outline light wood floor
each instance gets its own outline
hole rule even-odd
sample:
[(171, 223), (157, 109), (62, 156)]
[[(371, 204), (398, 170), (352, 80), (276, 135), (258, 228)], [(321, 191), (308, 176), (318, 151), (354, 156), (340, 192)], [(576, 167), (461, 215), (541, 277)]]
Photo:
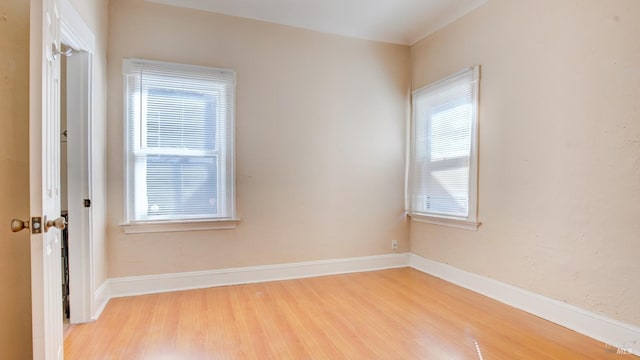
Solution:
[(567, 329), (409, 268), (258, 284), (224, 287), (115, 299), (111, 301), (97, 322), (73, 327), (65, 341), (65, 359), (152, 359), (157, 360), (244, 359), (463, 359), (639, 359), (631, 355), (616, 354), (616, 349)]

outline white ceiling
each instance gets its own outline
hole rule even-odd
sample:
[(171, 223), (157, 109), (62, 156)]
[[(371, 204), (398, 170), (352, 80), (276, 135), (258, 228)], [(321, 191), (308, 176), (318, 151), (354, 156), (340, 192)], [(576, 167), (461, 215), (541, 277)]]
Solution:
[(352, 37), (408, 45), (413, 44), (425, 36), (441, 28), (488, 1), (486, 0), (146, 0), (157, 3), (196, 9), (281, 24)]

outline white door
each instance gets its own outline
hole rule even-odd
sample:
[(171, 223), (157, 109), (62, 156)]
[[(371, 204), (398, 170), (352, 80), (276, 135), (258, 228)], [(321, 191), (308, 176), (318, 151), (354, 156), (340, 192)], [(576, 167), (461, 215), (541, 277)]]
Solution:
[(64, 225), (60, 217), (60, 146), (59, 142), (60, 130), (60, 61), (57, 52), (60, 48), (59, 35), (59, 13), (56, 0), (31, 0), (30, 70), (30, 209), (32, 219), (41, 217), (41, 232), (37, 232), (36, 222), (32, 220), (31, 250), (32, 310), (33, 352), (34, 359), (63, 359), (61, 279), (61, 229)]

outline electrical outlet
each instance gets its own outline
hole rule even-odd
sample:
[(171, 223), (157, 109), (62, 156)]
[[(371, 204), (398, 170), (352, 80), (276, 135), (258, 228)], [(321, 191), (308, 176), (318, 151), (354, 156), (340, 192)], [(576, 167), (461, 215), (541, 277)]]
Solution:
[(398, 248), (398, 244), (397, 240), (392, 240), (391, 243), (391, 249), (393, 250), (397, 250)]

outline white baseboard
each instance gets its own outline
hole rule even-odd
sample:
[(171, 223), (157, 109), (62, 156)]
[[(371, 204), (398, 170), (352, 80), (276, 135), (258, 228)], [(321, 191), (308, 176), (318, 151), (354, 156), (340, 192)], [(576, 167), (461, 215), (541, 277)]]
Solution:
[(353, 258), (339, 259), (261, 266), (204, 271), (115, 278), (108, 279), (108, 290), (110, 298), (156, 293), (202, 288), (293, 279), (358, 272), (404, 267), (408, 267), (410, 254), (405, 253)]
[(414, 254), (410, 254), (410, 266), (418, 270), (478, 293), (560, 325), (610, 345), (616, 347), (619, 353), (632, 353), (640, 356), (640, 328), (590, 312), (578, 307), (534, 293), (522, 289), (499, 281), (461, 270), (445, 264), (426, 259)]
[(94, 308), (92, 316), (92, 320), (97, 320), (104, 310), (107, 304), (111, 297), (109, 291), (109, 280), (104, 281), (99, 288), (95, 290), (94, 297)]

